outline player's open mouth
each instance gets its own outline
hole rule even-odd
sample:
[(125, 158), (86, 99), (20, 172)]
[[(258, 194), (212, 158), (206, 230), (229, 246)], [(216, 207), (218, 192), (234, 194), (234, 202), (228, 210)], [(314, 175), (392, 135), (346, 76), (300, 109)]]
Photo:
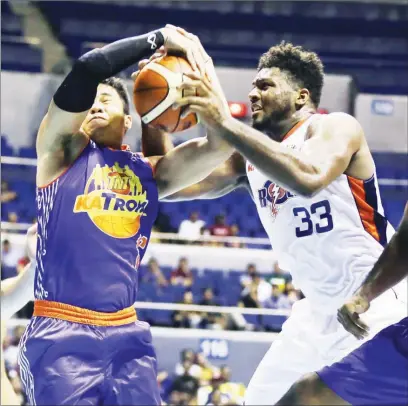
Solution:
[(251, 105), (252, 114), (253, 113), (255, 113), (262, 110), (262, 107), (258, 105)]

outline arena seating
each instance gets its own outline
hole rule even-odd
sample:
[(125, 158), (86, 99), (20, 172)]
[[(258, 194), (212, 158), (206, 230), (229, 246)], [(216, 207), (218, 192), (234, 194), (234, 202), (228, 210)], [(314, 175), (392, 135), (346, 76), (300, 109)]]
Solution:
[(2, 49), (1, 68), (7, 70), (34, 72), (41, 72), (42, 68), (42, 49), (34, 44), (32, 40), (24, 38), (21, 18), (13, 13), (7, 2), (2, 2), (1, 23), (1, 43)]
[[(96, 2), (38, 2), (39, 7), (52, 25), (56, 34), (67, 49), (71, 57), (75, 58), (88, 49), (90, 43), (110, 42), (122, 37), (136, 35), (169, 23), (193, 29), (218, 65), (243, 66), (256, 66), (259, 55), (272, 45), (284, 38), (308, 47), (318, 52), (326, 66), (326, 72), (350, 74), (355, 77), (360, 90), (375, 93), (404, 94), (408, 88), (408, 78), (405, 73), (408, 67), (408, 42), (406, 36), (406, 13), (400, 11), (403, 6), (374, 4), (364, 5), (349, 3), (346, 10), (343, 3), (284, 2), (284, 6), (270, 5), (263, 1), (248, 8), (225, 1), (222, 8), (218, 1), (216, 9), (198, 2), (199, 6), (174, 5), (163, 10), (164, 6), (150, 2), (138, 2), (133, 4)], [(381, 32), (381, 42), (377, 39)], [(224, 17), (227, 10), (228, 18)]]
[[(224, 306), (236, 306), (240, 299), (241, 289), (239, 280), (244, 273), (232, 270), (192, 269), (194, 277), (194, 283), (191, 289), (194, 298), (195, 304), (198, 304), (202, 298), (202, 294), (204, 289), (209, 287), (213, 289), (218, 304)], [(174, 286), (170, 285), (163, 288), (158, 288), (154, 283), (148, 283), (144, 281), (140, 286), (138, 297), (138, 301), (145, 301), (175, 303), (182, 301), (183, 293), (187, 290), (182, 286)], [(275, 330), (280, 328), (282, 324), (286, 319), (286, 316), (274, 316), (244, 315), (247, 322), (254, 325), (259, 330)], [(171, 326), (172, 322), (171, 318), (173, 311), (167, 310), (158, 310), (138, 309), (138, 315), (141, 320), (145, 320), (154, 325), (167, 326)], [(161, 267), (161, 271), (168, 280), (172, 269), (169, 267)], [(145, 266), (140, 266), (140, 279), (149, 271)]]

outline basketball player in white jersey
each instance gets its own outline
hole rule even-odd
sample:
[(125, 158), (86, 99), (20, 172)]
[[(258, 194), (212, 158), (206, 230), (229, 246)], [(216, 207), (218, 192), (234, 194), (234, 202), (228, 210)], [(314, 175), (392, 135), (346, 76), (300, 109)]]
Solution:
[[(8, 319), (25, 305), (29, 301), (34, 299), (35, 256), (36, 248), (36, 226), (31, 226), (27, 233), (26, 248), (27, 254), (31, 261), (18, 276), (1, 281), (1, 336), (3, 341), (6, 335), (6, 324)], [(13, 388), (7, 376), (4, 361), (3, 350), (1, 345), (1, 405), (20, 405), (20, 401)]]
[[(303, 291), (306, 298), (296, 303), (288, 320), (255, 372), (247, 389), (245, 405), (274, 404), (284, 395), (291, 385), (303, 375), (331, 364), (361, 345), (361, 341), (346, 332), (336, 319), (337, 309), (358, 289), (377, 260), (393, 230), (386, 220), (379, 196), (374, 164), (362, 128), (353, 117), (345, 113), (317, 114), (324, 78), (322, 62), (316, 54), (287, 43), (281, 43), (262, 55), (249, 97), (252, 109), (252, 127), (224, 114), (218, 91), (210, 86), (206, 95), (181, 98), (177, 104), (197, 113), (207, 129), (230, 143), (238, 151), (205, 180), (176, 194), (167, 200), (182, 200), (219, 197), (241, 186), (249, 186), (260, 218), (283, 268), (291, 271), (294, 285)], [(385, 327), (398, 321), (406, 315), (406, 287), (400, 285), (375, 299), (364, 318), (371, 327), (369, 338)], [(197, 87), (201, 82), (200, 76), (190, 75), (190, 80), (182, 84), (185, 89)], [(144, 137), (145, 154), (149, 155), (149, 139)]]

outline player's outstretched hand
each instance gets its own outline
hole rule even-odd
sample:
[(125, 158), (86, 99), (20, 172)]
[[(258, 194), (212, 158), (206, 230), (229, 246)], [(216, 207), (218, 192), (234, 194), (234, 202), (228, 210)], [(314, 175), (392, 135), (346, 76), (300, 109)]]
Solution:
[(220, 128), (224, 122), (226, 120), (231, 117), (228, 104), (221, 88), (210, 82), (207, 76), (201, 76), (194, 73), (189, 74), (185, 74), (185, 77), (180, 87), (180, 94), (183, 94), (182, 90), (187, 90), (183, 93), (191, 96), (180, 97), (180, 98), (176, 100), (175, 106), (179, 107), (183, 106), (187, 107), (183, 114), (185, 116), (192, 112), (198, 113), (201, 122), (203, 122), (206, 126), (216, 130)]
[(365, 338), (368, 334), (369, 329), (367, 325), (360, 319), (359, 315), (363, 314), (369, 309), (370, 305), (368, 300), (362, 295), (357, 294), (351, 298), (351, 299), (338, 310), (337, 319), (342, 324), (345, 329), (359, 339)]
[(206, 53), (198, 37), (190, 33), (179, 27), (177, 27), (169, 24), (160, 30), (164, 37), (164, 48), (167, 53), (178, 52), (183, 53), (193, 69), (203, 75), (206, 73), (206, 62), (209, 57)]

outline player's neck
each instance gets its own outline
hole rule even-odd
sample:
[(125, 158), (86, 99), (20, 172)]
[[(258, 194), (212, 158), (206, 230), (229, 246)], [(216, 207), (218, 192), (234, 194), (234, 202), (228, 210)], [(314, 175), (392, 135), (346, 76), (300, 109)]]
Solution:
[(315, 113), (315, 110), (311, 108), (305, 108), (295, 112), (293, 115), (288, 118), (282, 120), (278, 122), (271, 124), (268, 134), (272, 139), (278, 142), (281, 142), (289, 131), (298, 123), (305, 120)]

